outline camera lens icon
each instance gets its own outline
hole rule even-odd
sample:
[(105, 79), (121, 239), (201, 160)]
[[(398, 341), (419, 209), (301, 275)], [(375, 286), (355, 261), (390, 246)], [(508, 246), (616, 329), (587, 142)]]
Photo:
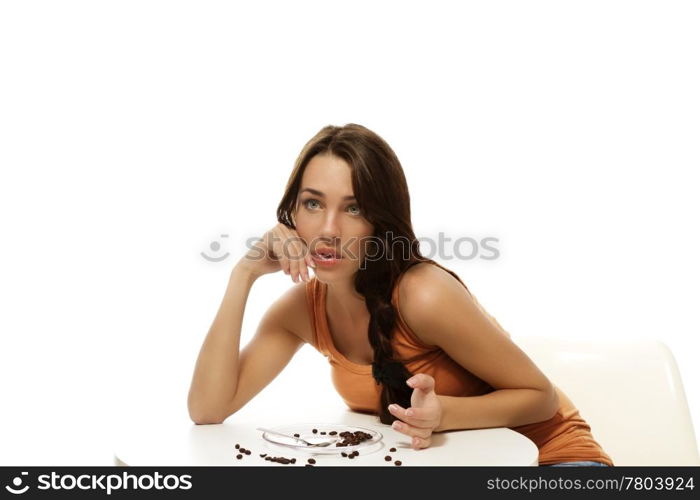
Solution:
[[(21, 472), (21, 475), (14, 478), (13, 477), (12, 484), (14, 487), (7, 485), (5, 487), (8, 492), (15, 494), (23, 494), (29, 489), (29, 485), (26, 485), (22, 488), (20, 488), (23, 482), (23, 478), (21, 476), (27, 476), (29, 472)], [(14, 489), (18, 487), (20, 489)]]
[[(204, 252), (201, 252), (200, 255), (208, 261), (213, 262), (220, 262), (226, 259), (231, 254), (228, 252), (219, 256), (211, 256)], [(221, 248), (221, 244), (217, 241), (212, 241), (209, 246), (212, 252), (217, 253)], [(222, 234), (220, 238), (228, 238), (229, 234)]]

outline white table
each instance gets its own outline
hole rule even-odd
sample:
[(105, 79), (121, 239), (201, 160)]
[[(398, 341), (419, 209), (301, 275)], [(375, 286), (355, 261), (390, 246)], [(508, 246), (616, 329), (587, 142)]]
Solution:
[[(328, 408), (287, 409), (282, 416), (271, 411), (248, 413), (242, 411), (232, 416), (222, 424), (208, 425), (195, 425), (183, 415), (147, 419), (142, 422), (123, 423), (114, 433), (114, 452), (116, 465), (144, 466), (291, 466), (264, 460), (259, 454), (296, 458), (295, 466), (304, 466), (310, 457), (314, 457), (317, 466), (395, 466), (393, 460), (401, 460), (403, 466), (538, 466), (538, 449), (533, 442), (521, 434), (506, 428), (452, 431), (434, 434), (431, 447), (420, 450), (411, 449), (408, 437), (379, 422), (377, 416), (359, 413), (334, 405)], [(382, 443), (374, 446), (375, 451), (363, 453), (351, 460), (340, 455), (314, 454), (268, 443), (256, 427), (275, 428), (289, 423), (321, 422), (358, 426), (378, 430), (383, 436)], [(237, 443), (253, 452), (237, 460)], [(387, 454), (393, 458), (391, 462), (384, 461)], [(395, 446), (396, 452), (388, 451)]]

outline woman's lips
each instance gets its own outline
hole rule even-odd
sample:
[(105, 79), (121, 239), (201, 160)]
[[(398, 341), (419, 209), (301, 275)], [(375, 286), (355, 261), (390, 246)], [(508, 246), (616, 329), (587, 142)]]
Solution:
[(336, 265), (340, 263), (343, 257), (338, 257), (334, 256), (326, 257), (317, 253), (312, 253), (312, 257), (314, 261), (318, 265), (325, 267), (331, 267)]
[(330, 247), (317, 247), (313, 253), (314, 254), (321, 256), (325, 256), (329, 255), (337, 258), (341, 258), (342, 256), (341, 252)]

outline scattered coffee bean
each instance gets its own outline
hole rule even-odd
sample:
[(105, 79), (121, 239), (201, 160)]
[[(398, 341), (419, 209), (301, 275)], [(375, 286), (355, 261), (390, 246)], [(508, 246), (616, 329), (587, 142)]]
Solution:
[(388, 455), (384, 457), (385, 461), (391, 461), (392, 459), (392, 457)]
[(246, 449), (245, 452), (246, 455), (250, 455), (251, 453), (251, 451)]
[(316, 462), (316, 460), (312, 458), (310, 458), (306, 461), (310, 464), (315, 464)]
[(239, 449), (240, 447), (239, 443), (238, 445), (237, 443), (235, 446), (236, 449)]
[(293, 459), (286, 458), (284, 457), (269, 457), (269, 456), (264, 459), (270, 461), (287, 465), (288, 464), (293, 463), (292, 461)]
[(296, 462), (296, 458), (292, 458), (291, 461), (292, 464), (295, 464)]
[(391, 447), (389, 451), (391, 452), (395, 452), (397, 451), (395, 447)]
[(260, 456), (261, 458), (266, 457), (266, 454), (260, 454)]
[(343, 452), (341, 452), (341, 454), (343, 457), (347, 457), (348, 455), (347, 453)]
[(325, 431), (321, 431), (320, 434), (322, 435), (326, 435), (326, 432)]
[(292, 435), (295, 435), (293, 436), (299, 438), (300, 436), (300, 434), (296, 433)]
[(316, 434), (317, 432), (318, 434), (318, 430), (314, 428), (313, 430), (312, 428), (312, 433)]
[(397, 466), (401, 466), (402, 464), (403, 463), (399, 460), (398, 460), (393, 463)]
[(353, 454), (351, 454), (349, 455), (348, 456), (349, 459), (354, 459), (355, 457), (355, 455)]
[(327, 434), (331, 435), (337, 435), (337, 431), (332, 431)]
[(242, 459), (242, 455), (240, 454), (239, 454), (235, 457), (238, 459)]

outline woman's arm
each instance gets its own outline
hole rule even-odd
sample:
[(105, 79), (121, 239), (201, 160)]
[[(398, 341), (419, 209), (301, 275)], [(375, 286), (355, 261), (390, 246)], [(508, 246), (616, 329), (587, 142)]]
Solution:
[(220, 421), (225, 411), (226, 402), (233, 399), (237, 389), (240, 335), (244, 312), (248, 296), (256, 278), (251, 272), (240, 266), (235, 266), (231, 273), (226, 291), (218, 311), (200, 350), (196, 363), (188, 397), (188, 408), (191, 419), (196, 423), (212, 423)]
[(304, 250), (297, 232), (278, 223), (263, 236), (233, 268), (223, 300), (201, 348), (196, 364), (188, 396), (188, 408), (191, 419), (198, 424), (219, 423), (242, 407), (280, 373), (304, 342), (289, 323), (300, 314), (305, 318), (304, 282), (290, 289), (268, 308), (260, 322), (256, 334), (246, 347), (239, 353), (241, 329), (245, 307), (250, 290), (258, 277), (281, 270), (291, 275), (295, 284), (299, 273), (308, 277), (307, 265), (314, 265), (310, 255)]
[(442, 419), (435, 432), (450, 430), (498, 427), (514, 427), (547, 420), (552, 417), (558, 408), (558, 398), (555, 391), (528, 389), (498, 389), (491, 393), (479, 396), (465, 397), (456, 397), (437, 395), (442, 405)]
[(276, 377), (289, 362), (304, 342), (289, 326), (300, 315), (299, 309), (304, 306), (304, 283), (297, 284), (272, 303), (261, 319), (255, 334), (249, 343), (239, 352), (241, 328), (244, 310), (250, 289), (255, 279), (244, 267), (236, 266), (231, 274), (227, 290), (216, 317), (203, 344), (195, 367), (188, 398), (188, 408), (191, 419), (198, 424), (218, 424), (240, 409)]
[(439, 346), (457, 363), (494, 388), (494, 392), (480, 396), (462, 397), (438, 396), (442, 406), (442, 418), (437, 430), (463, 429), (497, 427), (515, 427), (549, 419), (555, 414), (559, 407), (558, 395), (553, 385), (530, 359), (488, 315), (460, 283), (442, 269), (430, 265), (417, 267), (414, 272), (409, 271), (401, 282), (400, 295), (401, 315), (417, 337), (427, 344)]

